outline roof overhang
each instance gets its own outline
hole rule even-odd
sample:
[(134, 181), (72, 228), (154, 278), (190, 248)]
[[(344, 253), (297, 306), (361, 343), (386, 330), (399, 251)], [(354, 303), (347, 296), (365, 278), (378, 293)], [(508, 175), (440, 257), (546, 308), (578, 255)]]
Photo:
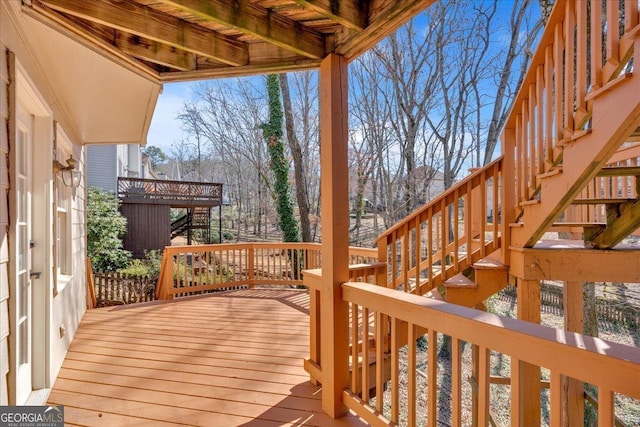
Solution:
[(138, 73), (133, 73), (107, 57), (100, 50), (89, 48), (78, 40), (24, 13), (25, 9), (20, 7), (20, 2), (0, 2), (2, 21), (2, 39), (9, 49), (15, 52), (20, 63), (35, 83), (54, 114), (65, 130), (74, 140), (84, 144), (117, 143), (145, 143), (157, 99), (162, 87), (160, 80)]

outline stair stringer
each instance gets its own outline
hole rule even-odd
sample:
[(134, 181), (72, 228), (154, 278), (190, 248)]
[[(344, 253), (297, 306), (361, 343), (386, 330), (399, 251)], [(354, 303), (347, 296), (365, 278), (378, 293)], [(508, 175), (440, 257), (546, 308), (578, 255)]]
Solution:
[[(563, 173), (544, 178), (541, 183), (540, 202), (524, 205), (520, 220), (524, 226), (511, 229), (511, 245), (518, 247), (532, 247), (578, 195), (587, 184), (607, 162), (640, 123), (640, 75), (635, 73), (610, 90), (599, 95), (593, 102), (591, 132), (564, 146), (563, 159)], [(630, 94), (638, 94), (637, 99), (629, 102)], [(640, 49), (640, 41), (635, 40), (634, 49)]]

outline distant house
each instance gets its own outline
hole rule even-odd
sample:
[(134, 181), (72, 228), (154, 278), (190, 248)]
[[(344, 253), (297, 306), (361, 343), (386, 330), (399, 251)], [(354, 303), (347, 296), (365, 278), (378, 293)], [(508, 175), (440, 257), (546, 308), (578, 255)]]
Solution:
[(148, 158), (141, 151), (141, 146), (138, 144), (110, 144), (108, 145), (95, 145), (87, 147), (87, 186), (97, 188), (115, 193), (117, 192), (117, 177), (156, 179), (148, 163)]

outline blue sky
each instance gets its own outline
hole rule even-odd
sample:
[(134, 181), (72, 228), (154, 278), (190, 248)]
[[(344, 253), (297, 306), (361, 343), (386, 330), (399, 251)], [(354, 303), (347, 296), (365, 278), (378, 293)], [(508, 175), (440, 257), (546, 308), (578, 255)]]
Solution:
[(185, 101), (191, 99), (192, 90), (199, 82), (187, 82), (185, 83), (168, 83), (164, 84), (163, 91), (159, 98), (155, 109), (147, 139), (147, 145), (157, 146), (161, 148), (169, 155), (172, 143), (183, 140), (183, 132), (180, 126), (180, 121), (175, 118), (181, 109)]

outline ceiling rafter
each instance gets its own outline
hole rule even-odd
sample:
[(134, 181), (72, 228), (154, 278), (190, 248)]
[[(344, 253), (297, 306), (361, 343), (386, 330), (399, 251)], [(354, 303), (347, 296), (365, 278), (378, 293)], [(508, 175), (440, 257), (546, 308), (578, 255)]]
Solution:
[(236, 0), (232, 2), (225, 0), (210, 0), (206, 2), (199, 0), (158, 0), (162, 3), (193, 15), (201, 19), (213, 22), (231, 27), (241, 32), (312, 59), (322, 58), (326, 54), (325, 47), (325, 39), (322, 34), (310, 28), (306, 28), (297, 22), (256, 5), (247, 0)]
[(111, 0), (93, 0), (89, 1), (67, 0), (41, 0), (39, 1), (54, 10), (83, 19), (111, 27), (184, 50), (208, 57), (220, 62), (234, 66), (246, 65), (249, 61), (248, 50), (244, 43), (234, 40), (172, 16), (161, 13), (134, 3)]
[[(359, 2), (356, 0), (343, 0), (339, 1), (331, 0), (293, 0), (298, 4), (306, 8), (313, 10), (321, 15), (334, 21), (342, 25), (347, 28), (358, 31), (363, 31), (366, 27), (368, 23), (368, 10), (369, 2)], [(364, 5), (358, 8), (358, 3), (362, 3)]]
[(349, 31), (339, 35), (336, 45), (335, 53), (343, 55), (349, 60), (355, 58), (374, 46), (381, 40), (395, 31), (420, 12), (435, 2), (437, 0), (398, 0), (388, 4), (387, 7), (383, 8), (371, 13), (369, 24), (365, 30), (361, 32)]
[(157, 71), (146, 66), (134, 58), (123, 52), (108, 41), (87, 29), (85, 25), (81, 25), (75, 20), (70, 19), (40, 4), (33, 2), (31, 6), (27, 6), (23, 7), (25, 14), (62, 33), (81, 44), (94, 51), (112, 59), (127, 68), (138, 74), (154, 81), (160, 81), (161, 77)]
[(189, 71), (196, 69), (196, 54), (178, 49), (174, 47), (141, 37), (137, 35), (118, 30), (114, 45), (127, 54), (158, 64), (182, 71)]

